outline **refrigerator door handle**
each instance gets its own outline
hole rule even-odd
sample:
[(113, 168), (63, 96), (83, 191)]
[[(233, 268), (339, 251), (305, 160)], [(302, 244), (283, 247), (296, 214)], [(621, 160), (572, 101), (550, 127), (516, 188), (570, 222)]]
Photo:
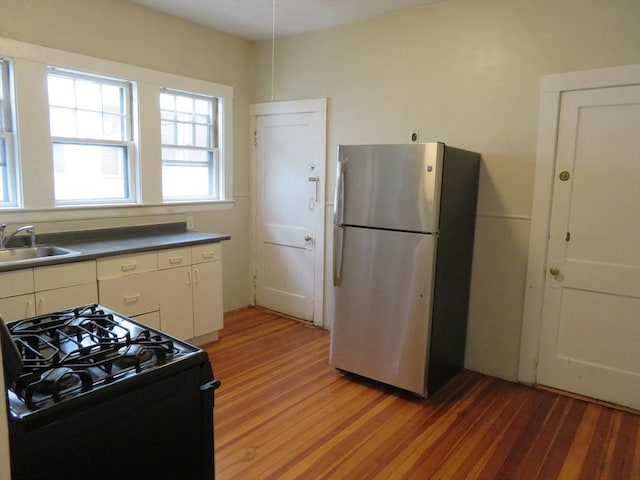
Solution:
[(342, 225), (344, 221), (344, 196), (345, 190), (344, 181), (344, 177), (346, 169), (346, 165), (347, 159), (343, 161), (338, 159), (338, 163), (334, 207), (334, 225)]
[(341, 278), (342, 261), (343, 253), (343, 247), (344, 227), (335, 225), (333, 235), (334, 236), (333, 251), (333, 286), (339, 286)]

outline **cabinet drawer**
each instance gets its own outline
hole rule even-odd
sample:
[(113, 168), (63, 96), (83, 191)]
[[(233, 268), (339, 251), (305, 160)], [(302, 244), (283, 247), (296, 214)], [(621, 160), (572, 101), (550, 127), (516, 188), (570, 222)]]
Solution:
[(185, 247), (186, 248), (181, 248), (158, 251), (158, 268), (159, 270), (191, 265), (191, 248)]
[(193, 246), (191, 251), (193, 264), (201, 263), (205, 262), (221, 260), (221, 243), (210, 243), (201, 245)]
[(33, 293), (34, 289), (33, 269), (28, 269), (11, 271), (2, 273), (0, 277), (0, 298), (10, 297), (24, 294)]
[(35, 291), (42, 291), (71, 286), (91, 283), (95, 284), (96, 276), (96, 266), (95, 261), (87, 261), (83, 262), (74, 263), (34, 268), (34, 279)]
[(103, 305), (127, 316), (134, 316), (159, 310), (159, 301), (157, 272), (148, 272), (140, 274), (129, 275), (118, 278), (112, 278), (100, 280), (98, 285), (99, 295), (99, 302)]
[(98, 280), (132, 274), (147, 272), (157, 270), (157, 252), (152, 252), (130, 255), (121, 255), (113, 257), (98, 259), (97, 264), (97, 276)]

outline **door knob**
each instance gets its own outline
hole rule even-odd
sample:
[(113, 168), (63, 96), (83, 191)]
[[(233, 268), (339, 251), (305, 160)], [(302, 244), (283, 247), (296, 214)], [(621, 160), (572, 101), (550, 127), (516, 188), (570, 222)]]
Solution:
[(560, 270), (559, 267), (555, 266), (550, 268), (549, 273), (554, 276), (556, 276), (560, 274)]
[(305, 242), (306, 240), (307, 242), (312, 240), (314, 238), (310, 235), (305, 235), (304, 238)]

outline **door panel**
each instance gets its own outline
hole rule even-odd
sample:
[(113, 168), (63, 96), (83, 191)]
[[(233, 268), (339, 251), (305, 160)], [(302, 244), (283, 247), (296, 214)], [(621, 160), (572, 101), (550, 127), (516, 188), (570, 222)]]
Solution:
[(317, 188), (325, 188), (314, 181), (321, 170), (315, 155), (317, 140), (316, 116), (312, 113), (265, 115), (257, 117), (256, 222), (256, 283), (255, 300), (257, 305), (306, 320), (313, 320), (314, 310), (315, 247), (317, 235), (323, 235), (322, 231), (316, 232), (317, 215), (323, 215), (323, 205), (318, 202)]
[(548, 273), (545, 287), (538, 374), (538, 383), (635, 408), (640, 409), (640, 234), (640, 86), (629, 86), (567, 92), (562, 94), (547, 267)]

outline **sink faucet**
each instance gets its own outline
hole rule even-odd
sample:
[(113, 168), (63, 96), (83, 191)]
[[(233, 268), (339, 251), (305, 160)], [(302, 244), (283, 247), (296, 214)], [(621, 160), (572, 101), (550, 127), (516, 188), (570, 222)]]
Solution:
[(22, 231), (26, 231), (30, 236), (30, 245), (31, 247), (35, 246), (36, 240), (35, 227), (32, 225), (25, 225), (18, 228), (10, 235), (6, 238), (5, 235), (6, 224), (0, 224), (0, 249), (6, 248), (12, 238)]

